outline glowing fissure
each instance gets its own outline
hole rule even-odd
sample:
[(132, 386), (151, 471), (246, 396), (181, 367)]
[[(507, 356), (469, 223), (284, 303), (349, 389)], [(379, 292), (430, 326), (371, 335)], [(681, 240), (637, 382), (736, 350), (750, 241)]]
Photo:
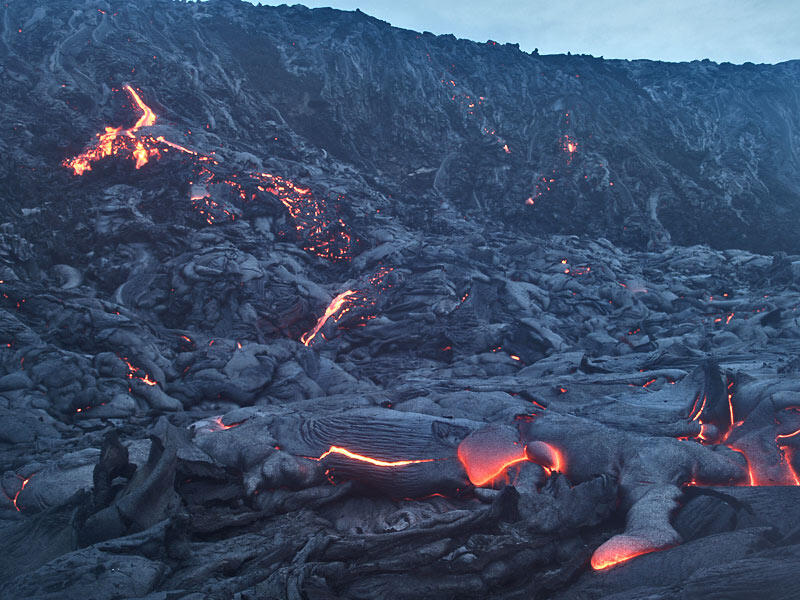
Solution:
[(392, 461), (385, 461), (352, 452), (342, 447), (333, 445), (315, 460), (321, 461), (328, 456), (332, 454), (341, 455), (351, 459), (372, 464), (381, 467), (396, 467), (405, 466), (413, 464), (433, 462), (437, 459), (415, 459)]

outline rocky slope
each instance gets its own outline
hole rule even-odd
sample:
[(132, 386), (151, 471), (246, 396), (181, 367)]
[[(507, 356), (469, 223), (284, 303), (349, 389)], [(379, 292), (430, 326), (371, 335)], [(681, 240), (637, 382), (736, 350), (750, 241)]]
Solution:
[(0, 528), (4, 541), (0, 596), (11, 598), (503, 598), (796, 598), (799, 455), (800, 259), (791, 211), (798, 194), (798, 62), (769, 66), (604, 61), (586, 56), (532, 56), (504, 47), (398, 30), (363, 14), (217, 1), (205, 3), (35, 0), (4, 5), (0, 37)]
[(797, 221), (790, 218), (800, 194), (800, 62), (771, 65), (608, 61), (588, 56), (535, 56), (511, 47), (399, 30), (364, 14), (290, 7), (256, 7), (237, 2), (175, 3), (42, 3), (10, 3), (3, 13), (2, 51), (5, 56), (3, 76), (5, 181), (21, 166), (42, 170), (114, 116), (111, 89), (129, 81), (157, 93), (159, 103), (186, 128), (240, 149), (319, 167), (326, 178), (342, 171), (340, 163), (356, 168), (367, 190), (422, 212), (508, 220), (526, 231), (597, 234), (643, 247), (670, 238), (680, 244), (703, 243), (761, 251), (797, 251)]

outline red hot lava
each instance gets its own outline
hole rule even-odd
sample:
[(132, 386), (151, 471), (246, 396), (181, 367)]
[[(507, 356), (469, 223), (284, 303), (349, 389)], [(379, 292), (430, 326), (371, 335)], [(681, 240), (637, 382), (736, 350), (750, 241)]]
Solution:
[(328, 260), (349, 259), (352, 254), (353, 236), (344, 222), (307, 188), (275, 175), (253, 171), (225, 176), (220, 174), (220, 161), (167, 139), (162, 135), (156, 136), (143, 134), (140, 130), (154, 126), (158, 117), (129, 84), (123, 87), (141, 114), (135, 125), (129, 129), (106, 126), (104, 132), (97, 134), (97, 142), (76, 156), (61, 163), (79, 176), (91, 170), (94, 163), (111, 156), (127, 157), (135, 162), (135, 168), (140, 169), (152, 159), (158, 159), (172, 149), (191, 158), (195, 174), (190, 184), (190, 202), (211, 226), (218, 220), (236, 220), (233, 207), (225, 208), (212, 192), (217, 185), (233, 192), (235, 198), (242, 202), (252, 201), (270, 194), (278, 199), (287, 209), (299, 236), (304, 239), (304, 249)]
[(21, 512), (21, 508), (18, 504), (19, 497), (21, 493), (26, 487), (30, 480), (33, 476), (33, 474), (27, 477), (23, 477), (17, 474), (17, 477), (21, 482), (20, 488), (16, 492), (13, 497), (13, 498), (6, 496), (12, 504), (14, 508), (17, 512)]
[(520, 463), (527, 461), (539, 464), (549, 476), (554, 472), (563, 472), (566, 466), (561, 452), (550, 444), (538, 441), (525, 445), (517, 439), (510, 430), (500, 430), (490, 427), (472, 433), (459, 444), (457, 451), (458, 457), (464, 468), (471, 483), (477, 487), (488, 485), (505, 476), (508, 468)]
[[(140, 136), (136, 135), (141, 128), (154, 126), (157, 118), (154, 112), (142, 100), (136, 91), (129, 85), (125, 85), (124, 89), (142, 113), (134, 126), (128, 129), (106, 126), (104, 133), (97, 134), (98, 141), (93, 145), (80, 154), (63, 162), (64, 166), (73, 170), (75, 174), (79, 176), (92, 169), (92, 164), (108, 156), (126, 155), (135, 160), (135, 168), (139, 169), (146, 164), (152, 157), (159, 158), (161, 154), (158, 145), (163, 138), (155, 138), (146, 135)], [(170, 144), (174, 147), (180, 146)]]
[[(357, 290), (347, 290), (335, 296), (313, 328), (301, 336), (300, 340), (304, 345), (309, 346), (326, 323), (331, 319), (335, 322), (339, 322), (346, 315), (355, 309), (363, 308), (376, 305), (377, 300), (376, 296), (390, 285), (384, 285), (384, 280), (394, 268), (388, 267), (381, 267), (376, 273), (367, 279), (366, 285)], [(361, 316), (361, 324), (375, 317), (373, 315)]]
[(222, 421), (222, 416), (217, 416), (212, 420), (212, 424), (209, 429), (210, 431), (215, 432), (232, 429), (242, 424), (244, 421), (235, 422), (227, 425)]
[(591, 567), (595, 570), (605, 570), (632, 559), (633, 558), (655, 551), (657, 549), (650, 546), (643, 540), (627, 536), (604, 551), (596, 551), (593, 555), (591, 561)]
[(127, 357), (119, 357), (128, 367), (128, 379), (136, 379), (144, 383), (149, 386), (153, 386), (157, 385), (157, 381), (153, 380), (150, 375), (140, 368), (135, 366), (129, 361)]
[(356, 461), (365, 462), (381, 467), (398, 467), (421, 463), (433, 462), (436, 459), (415, 459), (392, 461), (385, 461), (359, 454), (338, 446), (333, 445), (316, 460), (321, 461), (332, 454), (341, 455)]

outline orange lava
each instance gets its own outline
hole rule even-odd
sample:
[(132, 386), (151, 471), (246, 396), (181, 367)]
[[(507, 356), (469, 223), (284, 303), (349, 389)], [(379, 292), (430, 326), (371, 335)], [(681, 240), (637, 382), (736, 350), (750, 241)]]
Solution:
[(324, 313), (318, 320), (314, 328), (301, 336), (300, 340), (304, 345), (309, 346), (311, 342), (319, 331), (322, 328), (329, 318), (333, 317), (337, 320), (348, 310), (347, 305), (347, 299), (357, 293), (355, 290), (347, 290), (339, 294), (334, 298), (326, 309)]
[(600, 553), (596, 552), (592, 557), (591, 562), (592, 569), (597, 570), (605, 570), (625, 562), (639, 556), (658, 550), (657, 548), (621, 548), (611, 552), (604, 552)]
[[(384, 291), (391, 284), (385, 284), (385, 279), (395, 268), (382, 266), (372, 275), (368, 277), (363, 287), (357, 290), (347, 290), (339, 294), (333, 299), (317, 322), (314, 328), (301, 336), (300, 340), (305, 346), (310, 346), (312, 341), (320, 330), (331, 317), (336, 323), (354, 309), (367, 307), (373, 305), (377, 302), (376, 295)], [(366, 321), (373, 319), (374, 315), (361, 316), (361, 322), (357, 325), (364, 325)]]
[(471, 452), (460, 445), (458, 449), (458, 457), (465, 469), (470, 482), (476, 487), (480, 487), (492, 482), (505, 474), (506, 469), (514, 465), (527, 460), (524, 446), (520, 445), (494, 452), (488, 451), (481, 453)]
[[(105, 126), (105, 133), (97, 134), (98, 140), (96, 144), (75, 157), (66, 160), (62, 163), (65, 167), (70, 168), (79, 176), (92, 169), (92, 164), (105, 157), (127, 153), (135, 160), (135, 168), (139, 169), (147, 163), (151, 157), (160, 157), (160, 152), (156, 145), (159, 140), (147, 136), (137, 137), (137, 133), (141, 128), (153, 126), (156, 122), (157, 117), (150, 107), (146, 105), (131, 85), (125, 85), (124, 89), (142, 113), (134, 126), (129, 129)], [(171, 143), (172, 147), (181, 147)]]
[(241, 425), (244, 421), (237, 422), (226, 425), (222, 420), (222, 416), (218, 416), (213, 419), (214, 427), (212, 427), (211, 431), (218, 431), (231, 429)]
[(529, 460), (540, 465), (549, 476), (554, 472), (559, 472), (564, 473), (566, 469), (566, 462), (562, 453), (559, 449), (552, 445), (544, 442), (537, 441), (529, 444), (526, 448), (526, 454)]
[(421, 459), (390, 461), (385, 461), (358, 454), (341, 447), (332, 445), (329, 449), (320, 456), (317, 460), (322, 460), (332, 454), (338, 454), (358, 461), (365, 462), (381, 467), (395, 467), (421, 463), (433, 462), (436, 459)]
[(17, 512), (22, 512), (18, 504), (18, 499), (20, 494), (25, 488), (32, 476), (25, 478), (18, 476), (22, 482), (20, 489), (16, 492), (12, 500), (13, 506)]
[(349, 259), (352, 253), (353, 237), (344, 222), (331, 213), (324, 203), (314, 196), (310, 189), (269, 173), (250, 172), (231, 175), (227, 178), (219, 177), (211, 169), (220, 163), (212, 157), (204, 155), (167, 139), (162, 134), (156, 137), (141, 134), (139, 130), (156, 124), (157, 116), (130, 85), (123, 86), (131, 100), (141, 113), (135, 125), (129, 129), (118, 127), (105, 127), (104, 133), (97, 134), (97, 142), (76, 156), (61, 163), (79, 177), (92, 169), (92, 165), (102, 159), (112, 156), (126, 157), (133, 161), (136, 169), (141, 169), (152, 159), (158, 159), (171, 150), (193, 157), (199, 185), (206, 188), (202, 194), (190, 193), (192, 204), (211, 226), (219, 219), (235, 220), (236, 213), (224, 208), (209, 195), (208, 187), (220, 185), (229, 187), (241, 201), (255, 200), (259, 192), (272, 194), (285, 206), (294, 222), (294, 228), (305, 240), (304, 249), (326, 259), (333, 260)]
[(128, 367), (128, 379), (137, 379), (149, 386), (153, 386), (157, 385), (157, 381), (153, 380), (148, 373), (144, 372), (141, 368), (135, 366), (125, 357), (119, 357)]

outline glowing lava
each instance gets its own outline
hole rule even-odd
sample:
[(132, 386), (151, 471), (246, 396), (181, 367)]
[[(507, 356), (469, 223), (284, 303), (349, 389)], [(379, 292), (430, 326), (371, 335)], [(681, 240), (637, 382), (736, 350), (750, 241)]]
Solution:
[(470, 482), (477, 488), (493, 482), (500, 477), (505, 475), (507, 468), (522, 462), (528, 460), (525, 451), (525, 447), (519, 444), (505, 448), (476, 449), (462, 443), (458, 449), (458, 457), (465, 469)]
[(218, 416), (213, 419), (213, 424), (210, 430), (214, 432), (226, 430), (234, 428), (242, 424), (244, 421), (237, 422), (226, 425), (222, 420), (222, 416)]
[(119, 357), (128, 367), (128, 379), (137, 379), (149, 386), (156, 386), (158, 382), (150, 378), (149, 374), (144, 371), (140, 368), (135, 366), (125, 357)]
[(25, 488), (31, 479), (32, 475), (26, 478), (20, 477), (22, 476), (16, 475), (21, 481), (21, 486), (14, 496), (11, 500), (14, 507), (17, 512), (21, 512), (21, 508), (18, 505), (18, 498), (21, 493)]
[[(141, 128), (153, 126), (156, 122), (157, 117), (150, 107), (146, 105), (130, 84), (123, 87), (133, 102), (142, 113), (134, 126), (129, 129), (124, 129), (120, 127), (105, 127), (104, 133), (97, 134), (98, 140), (94, 146), (88, 148), (78, 155), (63, 162), (64, 166), (73, 170), (75, 175), (79, 176), (92, 169), (92, 164), (106, 157), (120, 155), (127, 155), (135, 161), (135, 168), (139, 169), (149, 162), (150, 158), (162, 156), (157, 144), (164, 138), (154, 138), (150, 136), (136, 136)], [(174, 147), (181, 148), (177, 145), (169, 144)]]
[[(129, 84), (124, 87), (131, 100), (141, 113), (135, 125), (128, 130), (121, 127), (106, 127), (103, 133), (97, 134), (97, 141), (77, 156), (64, 160), (62, 164), (80, 176), (91, 170), (93, 164), (107, 157), (116, 156), (127, 158), (133, 161), (136, 169), (140, 169), (153, 159), (159, 159), (168, 152), (176, 151), (189, 157), (195, 173), (189, 183), (191, 204), (204, 218), (210, 226), (221, 220), (235, 221), (236, 213), (233, 206), (226, 207), (223, 198), (231, 192), (237, 202), (248, 202), (261, 198), (274, 197), (284, 205), (293, 221), (295, 231), (303, 240), (304, 249), (328, 260), (342, 260), (351, 258), (354, 238), (344, 221), (340, 218), (307, 188), (275, 175), (253, 171), (222, 175), (220, 161), (160, 136), (144, 135), (140, 130), (154, 126), (158, 117)], [(214, 193), (221, 188), (222, 193)]]
[(314, 328), (301, 336), (300, 340), (304, 345), (309, 346), (311, 342), (322, 327), (326, 323), (328, 319), (332, 317), (336, 320), (340, 319), (342, 315), (350, 309), (347, 306), (347, 299), (357, 293), (353, 290), (347, 290), (339, 294), (334, 298), (326, 309), (324, 314), (319, 318)]
[[(380, 267), (376, 273), (367, 278), (366, 284), (358, 290), (349, 289), (339, 294), (333, 299), (312, 329), (301, 336), (300, 341), (309, 347), (316, 336), (329, 319), (339, 322), (346, 315), (355, 309), (375, 305), (377, 301), (375, 296), (385, 289), (384, 281), (393, 268), (389, 267)], [(373, 315), (361, 316), (362, 323), (373, 318)]]
[(594, 552), (591, 561), (591, 567), (595, 570), (605, 570), (627, 561), (631, 559), (663, 548), (654, 547), (645, 540), (628, 536), (617, 536), (604, 544)]
[(533, 462), (540, 465), (549, 476), (554, 472), (564, 473), (566, 470), (566, 462), (561, 451), (551, 444), (539, 441), (529, 443), (525, 450), (527, 458)]
[(397, 467), (421, 463), (433, 462), (436, 459), (421, 459), (390, 461), (385, 461), (358, 454), (341, 447), (332, 445), (329, 449), (320, 456), (317, 460), (321, 461), (328, 456), (332, 454), (338, 454), (357, 461), (366, 462), (379, 467)]

